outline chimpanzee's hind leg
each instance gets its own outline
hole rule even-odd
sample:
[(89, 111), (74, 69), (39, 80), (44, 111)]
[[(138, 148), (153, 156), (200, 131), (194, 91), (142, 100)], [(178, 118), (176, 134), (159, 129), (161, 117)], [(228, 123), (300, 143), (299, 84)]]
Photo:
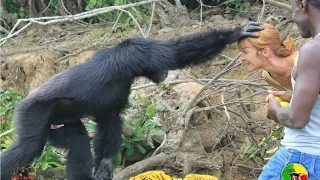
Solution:
[(72, 124), (64, 124), (64, 126), (60, 128), (51, 130), (49, 140), (53, 146), (64, 148), (68, 149), (67, 156), (66, 168), (67, 176), (67, 180), (89, 180), (94, 179), (92, 176), (93, 163), (92, 156), (90, 149), (90, 143), (87, 131), (85, 127), (80, 120), (76, 123)]
[(51, 104), (48, 102), (30, 102), (26, 101), (23, 101), (16, 106), (15, 117), (15, 124), (16, 122), (15, 130), (18, 134), (18, 138), (16, 142), (10, 147), (8, 149), (1, 153), (1, 180), (11, 180), (12, 171), (17, 167), (22, 164), (27, 164), (33, 161), (36, 157), (40, 156), (47, 141), (48, 136), (50, 129), (50, 122)]
[(111, 180), (113, 176), (113, 166), (114, 160), (116, 156), (120, 149), (121, 142), (122, 128), (122, 122), (120, 118), (118, 112), (113, 114), (109, 114), (101, 117), (97, 117), (97, 123), (95, 136), (94, 141), (95, 163), (95, 178), (103, 180)]

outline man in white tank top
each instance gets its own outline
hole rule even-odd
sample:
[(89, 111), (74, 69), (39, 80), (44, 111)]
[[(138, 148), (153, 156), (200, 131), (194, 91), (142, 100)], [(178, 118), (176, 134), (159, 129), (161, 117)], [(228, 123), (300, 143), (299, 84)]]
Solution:
[[(285, 127), (284, 136), (281, 142), (282, 146), (268, 162), (259, 177), (259, 180), (297, 179), (320, 180), (320, 90), (320, 0), (292, 0), (292, 17), (297, 25), (301, 35), (304, 38), (314, 37), (300, 48), (299, 59), (297, 65), (293, 68), (291, 81), (293, 88), (293, 92), (279, 91), (270, 91), (266, 99), (268, 103), (267, 117), (281, 124)], [(279, 96), (284, 100), (290, 102), (289, 108), (282, 108), (274, 96)]]

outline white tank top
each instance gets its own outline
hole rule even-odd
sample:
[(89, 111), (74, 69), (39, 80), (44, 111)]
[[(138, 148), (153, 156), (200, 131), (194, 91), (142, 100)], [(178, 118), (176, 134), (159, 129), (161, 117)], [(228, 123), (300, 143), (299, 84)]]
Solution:
[[(294, 129), (286, 128), (285, 126), (284, 132), (284, 136), (282, 140), (281, 139), (281, 143), (285, 148), (290, 149), (294, 149), (304, 153), (315, 155), (320, 155), (320, 94), (319, 94), (315, 104), (311, 112), (310, 119), (309, 123), (302, 129)], [(292, 87), (294, 87), (295, 83), (295, 81), (293, 77), (291, 75), (291, 79)], [(292, 95), (292, 99), (294, 98)]]

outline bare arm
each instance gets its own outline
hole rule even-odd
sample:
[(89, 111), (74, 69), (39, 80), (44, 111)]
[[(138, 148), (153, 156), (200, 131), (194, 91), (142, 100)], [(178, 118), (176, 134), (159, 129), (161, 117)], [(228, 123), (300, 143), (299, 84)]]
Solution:
[(316, 49), (320, 47), (320, 41), (313, 40), (308, 43), (302, 47), (300, 53), (299, 58), (299, 62), (296, 68), (296, 77), (295, 75), (296, 82), (294, 88), (293, 97), (292, 102), (290, 107), (286, 109), (285, 108), (281, 108), (277, 101), (274, 99), (272, 95), (269, 95), (267, 99), (271, 101), (271, 102), (268, 108), (268, 118), (269, 118), (289, 128), (296, 129), (300, 129), (305, 127), (308, 123), (310, 119), (310, 115), (313, 107), (317, 99), (320, 89), (320, 52)]

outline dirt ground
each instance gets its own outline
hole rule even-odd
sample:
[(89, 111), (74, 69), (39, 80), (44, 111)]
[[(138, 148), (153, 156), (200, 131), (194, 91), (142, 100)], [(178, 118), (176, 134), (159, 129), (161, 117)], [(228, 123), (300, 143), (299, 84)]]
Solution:
[[(180, 150), (186, 157), (171, 159), (172, 164), (162, 167), (168, 173), (178, 176), (186, 172), (193, 173), (203, 173), (215, 175), (223, 179), (256, 179), (262, 167), (264, 162), (260, 163), (247, 162), (240, 157), (241, 147), (244, 143), (245, 139), (252, 135), (257, 142), (264, 136), (268, 135), (275, 124), (265, 118), (264, 100), (268, 87), (259, 87), (241, 84), (236, 87), (230, 81), (245, 80), (263, 84), (260, 78), (260, 72), (249, 72), (244, 64), (239, 66), (220, 77), (227, 80), (219, 81), (203, 94), (214, 93), (198, 104), (200, 108), (220, 104), (223, 97), (226, 103), (242, 97), (235, 97), (235, 89), (242, 91), (241, 96), (243, 97), (258, 93), (243, 103), (230, 103), (227, 107), (237, 112), (242, 112), (241, 108), (243, 104), (250, 115), (244, 121), (238, 116), (229, 112), (230, 119), (222, 106), (209, 111), (195, 112), (190, 120), (188, 129), (185, 134)], [(6, 42), (1, 48), (1, 88), (12, 87), (16, 90), (26, 92), (39, 86), (49, 78), (65, 69), (89, 60), (95, 50), (114, 45), (123, 39), (130, 37), (140, 36), (139, 31), (135, 29), (129, 32), (111, 34), (111, 26), (102, 25), (82, 26), (71, 24), (64, 26), (56, 25), (39, 29), (29, 28), (27, 32)], [(200, 83), (196, 81), (176, 84), (167, 89), (157, 86), (135, 90), (131, 93), (144, 95), (159, 103), (164, 101), (175, 109), (182, 108), (204, 85)], [(170, 72), (169, 77), (173, 80), (202, 79), (210, 79), (224, 68), (229, 61), (227, 57), (234, 58), (239, 53), (235, 43), (227, 47), (222, 53), (211, 61), (195, 67)], [(150, 37), (158, 39), (169, 39), (199, 31), (200, 22), (193, 18), (187, 26), (174, 28), (169, 27), (161, 28), (154, 26)], [(218, 15), (204, 17), (201, 30), (205, 31), (212, 28), (231, 27), (243, 24), (249, 21), (248, 17), (239, 15), (229, 18)], [(291, 14), (276, 7), (268, 6), (268, 13), (264, 17), (263, 21), (268, 21), (276, 25), (280, 25), (284, 22), (283, 17), (287, 17)], [(285, 23), (280, 29), (282, 34), (289, 34), (294, 38), (298, 49), (303, 44), (304, 40), (300, 39), (297, 29), (292, 23)], [(163, 109), (159, 111), (160, 123), (165, 131), (169, 132), (172, 126), (172, 112)], [(200, 168), (194, 168), (184, 160), (192, 159), (193, 154), (200, 154), (211, 162)], [(147, 79), (139, 78), (132, 87), (135, 87), (148, 83)], [(234, 86), (230, 91), (225, 89)], [(177, 167), (182, 164), (186, 165), (183, 167)], [(262, 8), (258, 6), (256, 10)]]

